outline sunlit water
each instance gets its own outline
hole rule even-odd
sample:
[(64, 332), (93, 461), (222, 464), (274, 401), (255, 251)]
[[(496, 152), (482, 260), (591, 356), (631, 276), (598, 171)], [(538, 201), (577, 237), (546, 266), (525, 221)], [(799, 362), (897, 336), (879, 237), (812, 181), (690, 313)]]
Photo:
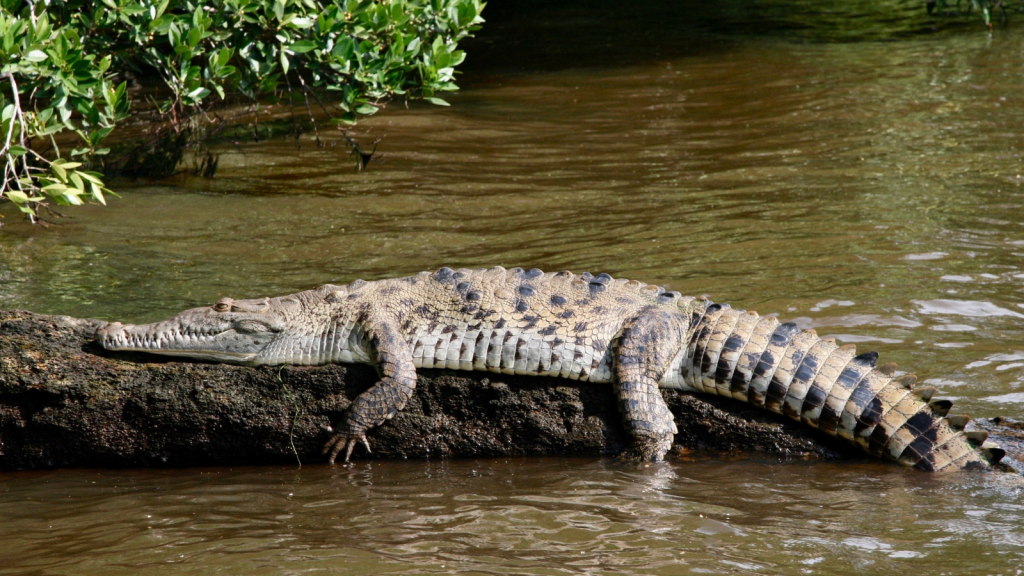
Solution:
[[(1016, 28), (986, 33), (981, 25), (928, 21), (918, 4), (739, 2), (639, 9), (616, 3), (490, 6), (450, 109), (395, 103), (354, 131), (363, 142), (380, 141), (384, 162), (359, 173), (334, 133), (320, 152), (308, 136), (295, 141), (219, 143), (220, 169), (213, 180), (182, 176), (160, 183), (115, 182), (124, 197), (106, 207), (66, 210), (73, 217), (45, 230), (28, 228), (7, 204), (0, 239), (0, 307), (145, 322), (226, 296), (249, 297), (290, 293), (320, 284), (409, 274), (442, 266), (517, 266), (611, 273), (781, 316), (897, 362), (957, 402), (955, 411), (980, 416), (1024, 416), (1024, 39)], [(1019, 574), (1024, 562), (1024, 497), (1016, 481), (996, 476), (931, 477), (882, 465), (707, 458), (638, 470), (601, 459), (361, 463), (350, 469), (321, 467), (214, 470), (24, 473), (0, 478), (0, 574), (266, 573), (721, 573), (844, 574), (904, 570), (926, 573)]]

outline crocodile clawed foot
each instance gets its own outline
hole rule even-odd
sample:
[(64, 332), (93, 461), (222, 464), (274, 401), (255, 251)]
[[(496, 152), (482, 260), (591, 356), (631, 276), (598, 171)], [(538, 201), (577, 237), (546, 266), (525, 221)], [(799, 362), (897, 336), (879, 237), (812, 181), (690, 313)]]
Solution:
[(332, 437), (324, 447), (322, 453), (329, 454), (328, 463), (333, 465), (339, 453), (344, 449), (345, 453), (344, 462), (348, 463), (355, 447), (360, 442), (365, 446), (368, 453), (372, 452), (368, 441), (364, 433), (339, 433)]

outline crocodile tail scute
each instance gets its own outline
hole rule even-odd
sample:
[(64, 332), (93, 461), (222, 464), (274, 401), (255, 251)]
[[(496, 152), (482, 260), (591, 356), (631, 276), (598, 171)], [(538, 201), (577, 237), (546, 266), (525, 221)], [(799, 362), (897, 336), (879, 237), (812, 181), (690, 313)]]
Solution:
[(997, 463), (1005, 453), (982, 432), (964, 432), (968, 417), (947, 415), (952, 405), (948, 400), (933, 400), (934, 387), (916, 387), (914, 375), (896, 376), (896, 364), (877, 365), (878, 355), (874, 352), (858, 354), (853, 345), (839, 346), (833, 339), (822, 339), (812, 330), (801, 330), (794, 324), (709, 302), (693, 313), (685, 360), (681, 368), (684, 381), (693, 390), (735, 398), (805, 423), (844, 440), (873, 455), (926, 471), (987, 468)]

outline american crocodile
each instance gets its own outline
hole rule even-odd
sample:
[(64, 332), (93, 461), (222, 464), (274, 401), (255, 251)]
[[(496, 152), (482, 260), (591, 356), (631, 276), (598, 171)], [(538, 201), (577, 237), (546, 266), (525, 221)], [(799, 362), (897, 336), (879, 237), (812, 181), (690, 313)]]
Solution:
[(678, 389), (732, 397), (803, 422), (878, 456), (927, 471), (991, 467), (1005, 454), (981, 432), (965, 432), (966, 416), (947, 416), (951, 402), (932, 399), (935, 388), (914, 386), (914, 375), (895, 376), (895, 364), (876, 365), (877, 353), (857, 354), (853, 345), (843, 346), (789, 323), (634, 281), (598, 274), (496, 268), (471, 270), (443, 268), (409, 277), (322, 287), (282, 297), (245, 300), (222, 299), (212, 306), (187, 310), (166, 321), (143, 325), (108, 324), (97, 331), (97, 339), (107, 350), (130, 350), (247, 365), (366, 363), (376, 365), (382, 380), (354, 400), (324, 450), (332, 464), (342, 449), (347, 462), (359, 441), (370, 449), (365, 433), (401, 411), (415, 390), (417, 368), (480, 370), (510, 374), (554, 376), (612, 385), (632, 444), (629, 453), (644, 460), (660, 461), (671, 447), (677, 429), (658, 387)]

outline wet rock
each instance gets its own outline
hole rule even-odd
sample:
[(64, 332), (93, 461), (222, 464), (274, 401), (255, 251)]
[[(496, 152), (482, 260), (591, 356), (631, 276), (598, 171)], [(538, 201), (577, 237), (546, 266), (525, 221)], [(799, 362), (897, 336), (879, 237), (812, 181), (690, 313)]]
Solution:
[[(323, 462), (320, 451), (330, 434), (325, 428), (337, 421), (352, 399), (377, 381), (373, 367), (357, 365), (254, 367), (171, 361), (159, 356), (107, 353), (91, 340), (101, 321), (0, 310), (0, 470), (80, 466), (175, 466)], [(610, 387), (558, 379), (496, 375), (491, 373), (422, 370), (416, 394), (404, 411), (369, 434), (374, 458), (406, 458), (529, 455), (616, 455), (627, 443)], [(852, 450), (812, 429), (740, 403), (713, 397), (698, 397), (664, 391), (679, 428), (674, 458), (721, 452), (757, 452), (784, 456), (834, 458), (856, 454)], [(368, 457), (359, 447), (357, 457)]]

